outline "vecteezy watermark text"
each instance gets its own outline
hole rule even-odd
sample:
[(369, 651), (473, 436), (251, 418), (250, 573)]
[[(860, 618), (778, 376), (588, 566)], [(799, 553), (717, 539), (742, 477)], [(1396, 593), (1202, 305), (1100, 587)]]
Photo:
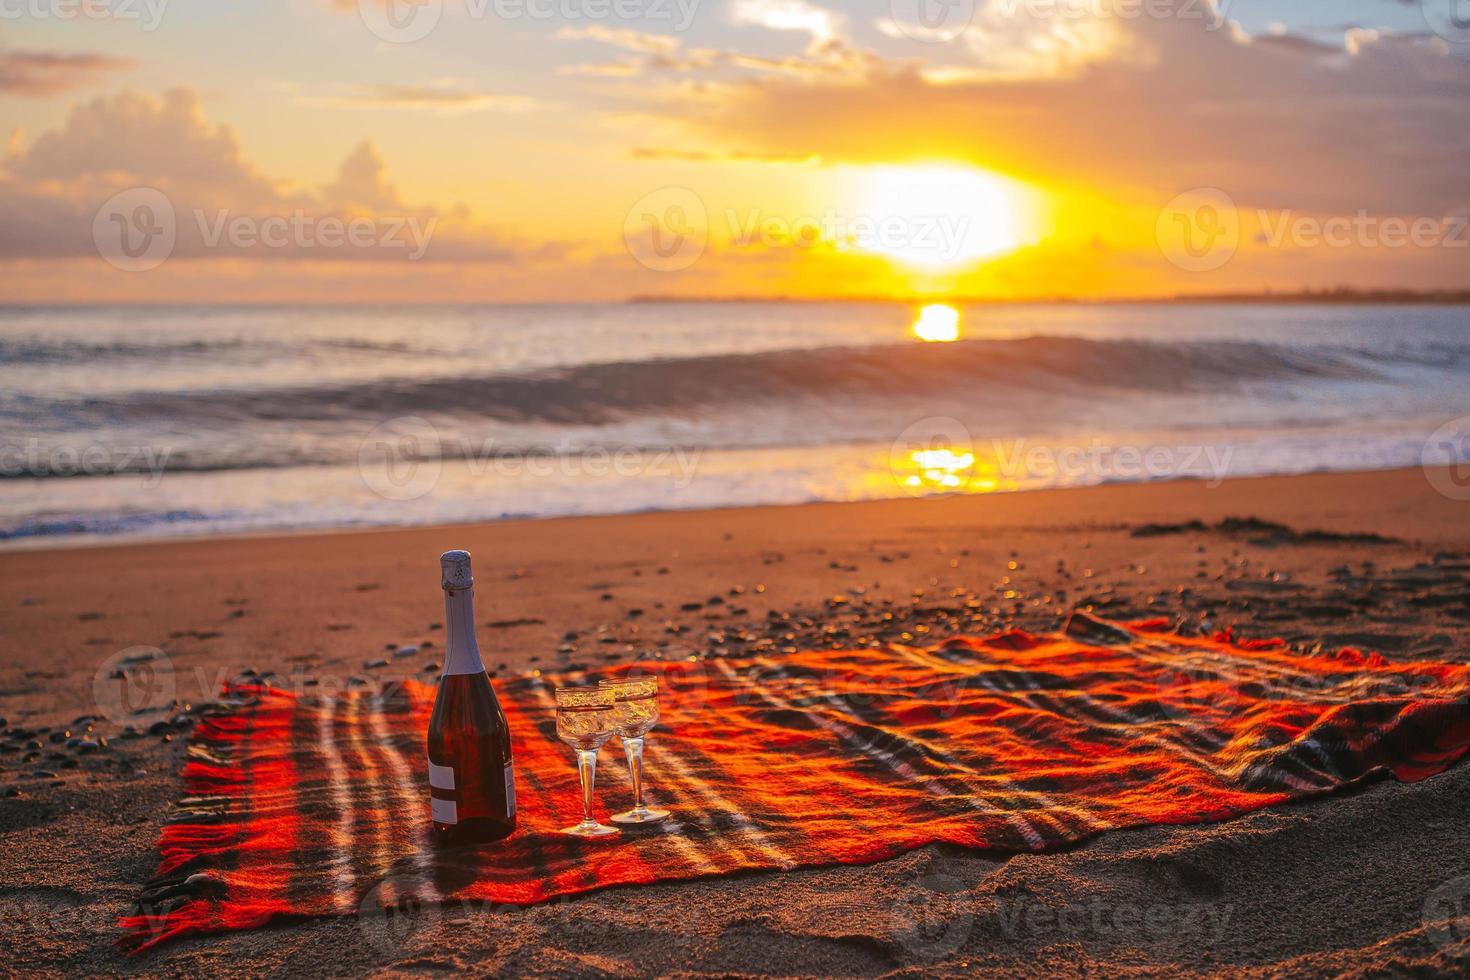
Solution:
[[(232, 210), (195, 208), (187, 213), (193, 216), (194, 246), (205, 252), (264, 254), (292, 251), (351, 250), (359, 253), (372, 250), (388, 258), (400, 256), (412, 262), (423, 258), (429, 248), (438, 220), (437, 216), (387, 215), (347, 217), (334, 214), (314, 214), (300, 208), (278, 214), (242, 213)], [(148, 271), (162, 265), (176, 252), (181, 232), (190, 228), (183, 223), (170, 198), (157, 188), (139, 187), (119, 192), (101, 205), (93, 219), (93, 239), (99, 255), (116, 268), (130, 272)]]
[(978, 7), (984, 7), (990, 17), (1012, 20), (1040, 20), (1094, 21), (1110, 19), (1129, 21), (1170, 19), (1202, 22), (1208, 31), (1216, 31), (1227, 25), (1230, 0), (988, 0), (988, 6), (975, 0), (890, 0), (890, 30), (919, 41), (944, 43), (956, 39), (974, 22)]
[(888, 460), (893, 478), (904, 492), (916, 495), (952, 492), (974, 492), (1016, 488), (1028, 484), (1069, 485), (1116, 481), (1134, 482), (1176, 478), (1202, 479), (1212, 488), (1226, 480), (1235, 454), (1235, 446), (1210, 444), (1128, 444), (1093, 437), (1077, 442), (1051, 442), (1024, 438), (975, 440), (964, 423), (950, 417), (928, 417), (909, 425), (893, 442)]
[(146, 446), (119, 446), (96, 443), (82, 446), (48, 444), (33, 438), (21, 444), (0, 445), (0, 478), (32, 477), (41, 478), (134, 474), (146, 476), (150, 486), (156, 486), (163, 476), (172, 451), (170, 447)]
[(1369, 248), (1470, 248), (1469, 217), (1463, 215), (1411, 218), (1374, 215), (1362, 209), (1352, 214), (1323, 218), (1284, 211), (1274, 216), (1264, 210), (1257, 210), (1257, 219), (1262, 230), (1260, 241), (1269, 247), (1336, 248), (1362, 247)]
[[(522, 20), (666, 25), (671, 30), (681, 33), (690, 29), (702, 0), (465, 0), (463, 11), (471, 21), (480, 21), (492, 18), (504, 21)], [(444, 0), (358, 0), (359, 13), (365, 27), (380, 40), (395, 44), (407, 44), (423, 40), (436, 30), (443, 16)]]
[(910, 955), (927, 961), (954, 957), (976, 934), (993, 933), (995, 928), (1008, 939), (1028, 944), (1082, 938), (1162, 941), (1173, 939), (1208, 947), (1219, 945), (1227, 935), (1234, 910), (1233, 904), (1157, 901), (1140, 903), (1096, 897), (1084, 902), (1046, 902), (1034, 897), (1016, 898), (982, 894), (951, 875), (940, 872), (926, 874), (902, 889), (890, 912), (894, 936)]
[(331, 249), (340, 248), (408, 250), (406, 257), (412, 261), (422, 258), (428, 248), (437, 220), (434, 216), (424, 219), (414, 216), (340, 218), (336, 216), (317, 216), (298, 209), (287, 215), (261, 217), (232, 214), (224, 209), (209, 213), (197, 208), (194, 214), (204, 246), (213, 250), (223, 243), (239, 249), (267, 248), (272, 249)]
[(1203, 22), (1207, 30), (1217, 31), (1228, 22), (1227, 11), (1231, 0), (990, 0), (992, 9), (1000, 15), (1011, 18), (1025, 18), (1037, 20), (1058, 19), (1077, 21), (1111, 19), (1130, 21), (1143, 20), (1195, 20)]
[(374, 427), (359, 445), (358, 470), (367, 488), (386, 500), (405, 501), (419, 498), (431, 492), (441, 479), (446, 461), (462, 464), (471, 478), (610, 480), (643, 477), (667, 478), (672, 490), (684, 490), (691, 484), (704, 450), (681, 447), (574, 446), (568, 442), (544, 446), (505, 446), (493, 437), (478, 440), (443, 432), (429, 420), (416, 416), (405, 416), (389, 420)]
[(483, 18), (489, 13), (502, 20), (528, 19), (546, 21), (558, 20), (567, 21), (647, 21), (670, 24), (673, 30), (681, 32), (690, 28), (702, 0), (466, 0), (466, 5), (472, 16)]
[[(751, 208), (726, 208), (720, 213), (730, 248), (799, 249), (829, 248), (879, 253), (902, 252), (916, 258), (942, 264), (959, 259), (973, 230), (972, 215), (951, 213), (907, 214), (844, 213), (832, 207), (821, 213), (787, 215)], [(643, 266), (657, 272), (675, 272), (690, 268), (702, 257), (712, 239), (710, 213), (702, 198), (689, 188), (665, 187), (643, 196), (626, 213), (623, 232), (626, 249)]]
[(724, 211), (734, 247), (762, 246), (768, 248), (794, 247), (811, 248), (828, 245), (872, 251), (877, 250), (893, 251), (901, 249), (927, 254), (937, 261), (951, 261), (957, 257), (971, 226), (970, 216), (959, 214), (931, 214), (878, 216), (840, 213), (832, 208), (820, 215), (785, 216), (764, 214), (758, 209), (739, 210), (731, 208)]
[(1225, 191), (1218, 188), (1203, 187), (1187, 190), (1171, 199), (1159, 212), (1156, 222), (1156, 239), (1162, 253), (1172, 264), (1189, 272), (1208, 272), (1221, 268), (1234, 257), (1243, 239), (1246, 217), (1253, 217), (1257, 230), (1252, 241), (1256, 246), (1273, 249), (1391, 249), (1470, 249), (1470, 215), (1408, 216), (1375, 214), (1363, 208), (1347, 214), (1318, 215), (1302, 213), (1291, 209), (1242, 211)]
[(66, 21), (87, 20), (100, 21), (139, 22), (142, 30), (150, 32), (158, 29), (170, 0), (0, 0), (0, 20), (13, 22), (25, 20), (49, 20)]
[(1144, 904), (1094, 898), (1088, 902), (1055, 907), (1035, 901), (996, 900), (996, 917), (1004, 933), (1011, 938), (1039, 939), (1045, 937), (1144, 937), (1155, 939), (1178, 937), (1194, 940), (1207, 945), (1217, 945), (1226, 935), (1235, 908), (1230, 904), (1152, 902)]

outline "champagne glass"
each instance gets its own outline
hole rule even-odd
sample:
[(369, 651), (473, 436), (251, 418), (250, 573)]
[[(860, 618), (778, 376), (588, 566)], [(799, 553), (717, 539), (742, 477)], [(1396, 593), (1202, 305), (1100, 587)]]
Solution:
[(630, 771), (635, 805), (632, 809), (612, 816), (611, 821), (623, 824), (640, 824), (661, 821), (670, 815), (668, 810), (647, 808), (643, 803), (642, 784), (642, 769), (644, 737), (655, 725), (659, 718), (658, 699), (658, 683), (656, 677), (635, 678), (599, 681), (599, 688), (614, 695), (614, 728), (622, 742)]
[(614, 730), (615, 699), (612, 692), (594, 688), (558, 688), (555, 692), (557, 734), (560, 739), (573, 747), (577, 755), (584, 818), (579, 824), (562, 830), (566, 834), (590, 838), (619, 834), (618, 829), (599, 824), (593, 816), (593, 804), (597, 751), (612, 735)]

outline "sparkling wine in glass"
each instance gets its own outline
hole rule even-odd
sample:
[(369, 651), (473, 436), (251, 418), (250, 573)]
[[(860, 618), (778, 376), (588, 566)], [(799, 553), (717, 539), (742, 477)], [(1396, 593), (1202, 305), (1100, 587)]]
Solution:
[(645, 807), (643, 800), (643, 761), (644, 737), (659, 721), (658, 684), (656, 676), (600, 681), (599, 687), (614, 694), (614, 728), (623, 745), (633, 785), (634, 808), (614, 815), (609, 819), (620, 824), (642, 824), (660, 821), (670, 816), (668, 810)]
[(618, 829), (600, 824), (593, 816), (593, 805), (597, 751), (613, 734), (615, 703), (613, 693), (597, 688), (558, 688), (555, 692), (557, 734), (560, 739), (573, 747), (577, 756), (584, 819), (576, 825), (563, 829), (562, 833), (589, 838), (595, 838), (619, 834)]

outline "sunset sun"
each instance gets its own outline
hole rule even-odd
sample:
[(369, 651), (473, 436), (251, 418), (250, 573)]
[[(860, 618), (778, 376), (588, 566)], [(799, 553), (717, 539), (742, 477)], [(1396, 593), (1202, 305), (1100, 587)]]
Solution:
[(864, 207), (878, 227), (878, 239), (865, 245), (865, 249), (918, 267), (939, 268), (960, 266), (1019, 249), (1033, 237), (1032, 192), (1021, 184), (980, 169), (955, 165), (870, 167), (863, 175)]

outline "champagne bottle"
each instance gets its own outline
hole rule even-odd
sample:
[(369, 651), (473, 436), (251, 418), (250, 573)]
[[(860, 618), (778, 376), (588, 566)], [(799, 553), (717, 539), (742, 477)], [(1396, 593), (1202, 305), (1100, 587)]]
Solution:
[(467, 551), (449, 551), (441, 556), (441, 582), (445, 592), (447, 643), (443, 672), (427, 732), (431, 814), (438, 842), (452, 845), (490, 842), (510, 835), (516, 827), (516, 802), (512, 751), (506, 719), (483, 666), (475, 635), (471, 557)]

